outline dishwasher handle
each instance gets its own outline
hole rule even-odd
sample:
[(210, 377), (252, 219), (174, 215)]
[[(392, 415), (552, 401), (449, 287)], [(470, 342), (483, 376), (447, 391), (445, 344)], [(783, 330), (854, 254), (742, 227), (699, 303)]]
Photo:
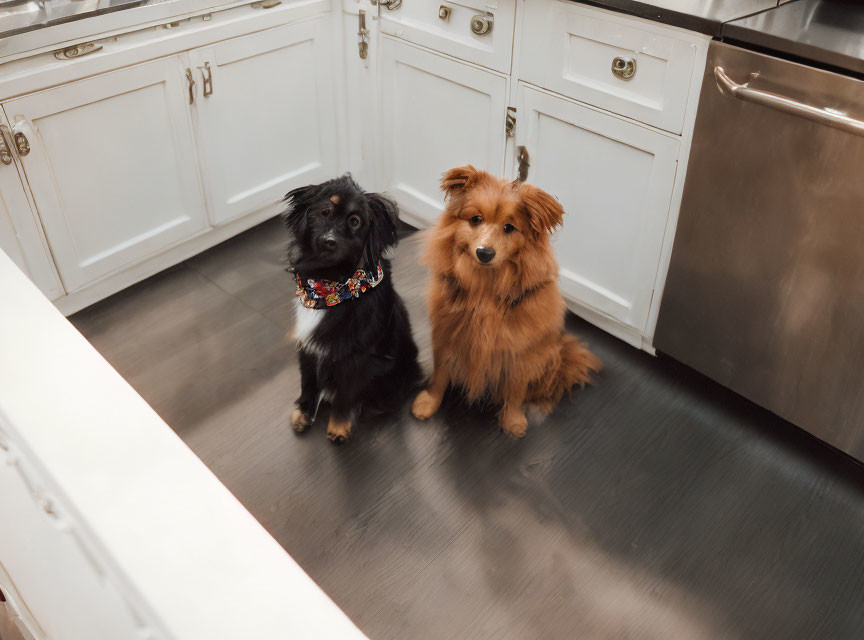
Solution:
[(726, 92), (732, 96), (743, 101), (761, 105), (781, 112), (800, 117), (853, 134), (864, 136), (864, 121), (854, 119), (840, 113), (799, 102), (786, 97), (750, 88), (747, 84), (738, 84), (729, 78), (722, 66), (715, 66), (714, 71), (715, 80), (722, 93)]

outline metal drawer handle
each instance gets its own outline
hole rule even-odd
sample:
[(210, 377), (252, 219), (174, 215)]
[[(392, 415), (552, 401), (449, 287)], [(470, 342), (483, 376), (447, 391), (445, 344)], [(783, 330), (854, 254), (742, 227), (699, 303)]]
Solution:
[(29, 141), (24, 133), (20, 131), (14, 133), (13, 139), (18, 153), (21, 157), (28, 155), (30, 152), (30, 145)]
[(358, 13), (358, 54), (361, 59), (367, 59), (368, 55), (368, 51), (370, 30), (366, 26), (366, 11), (361, 9)]
[(524, 144), (517, 147), (517, 153), (518, 171), (517, 180), (524, 183), (527, 179), (530, 166), (530, 156)]
[(26, 156), (31, 152), (31, 146), (25, 131), (27, 127), (27, 123), (26, 119), (22, 117), (18, 117), (11, 128), (10, 132), (12, 145), (20, 158)]
[(189, 98), (189, 103), (191, 106), (194, 102), (195, 94), (195, 83), (191, 69), (186, 68), (185, 75), (187, 82), (188, 86)]
[(97, 52), (103, 49), (103, 45), (96, 45), (95, 42), (88, 42), (61, 49), (59, 49), (53, 52), (56, 59), (60, 60), (80, 58), (80, 57)]
[(636, 74), (636, 63), (635, 59), (618, 56), (612, 60), (611, 70), (614, 76), (626, 81), (631, 79)]
[(204, 67), (199, 66), (198, 68), (202, 76), (203, 90), (203, 97), (210, 97), (213, 93), (212, 70), (209, 64), (209, 61), (205, 61)]
[(715, 81), (722, 92), (727, 92), (733, 97), (743, 101), (761, 105), (785, 113), (797, 116), (851, 133), (864, 136), (864, 122), (849, 117), (841, 113), (816, 107), (774, 94), (749, 88), (747, 83), (743, 84), (737, 84), (728, 77), (721, 65), (714, 68)]
[(11, 164), (13, 160), (13, 158), (10, 147), (7, 141), (7, 135), (9, 132), (8, 128), (3, 124), (0, 128), (0, 163), (7, 166)]

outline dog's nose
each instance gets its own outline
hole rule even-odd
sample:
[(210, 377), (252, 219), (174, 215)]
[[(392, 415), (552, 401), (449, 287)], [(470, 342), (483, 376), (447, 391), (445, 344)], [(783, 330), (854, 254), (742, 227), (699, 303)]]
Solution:
[(495, 251), (493, 248), (481, 246), (476, 249), (476, 253), (479, 259), (483, 263), (489, 263), (493, 259), (495, 255)]
[(326, 250), (330, 251), (334, 250), (337, 246), (337, 242), (331, 237), (326, 237), (321, 239), (321, 246)]

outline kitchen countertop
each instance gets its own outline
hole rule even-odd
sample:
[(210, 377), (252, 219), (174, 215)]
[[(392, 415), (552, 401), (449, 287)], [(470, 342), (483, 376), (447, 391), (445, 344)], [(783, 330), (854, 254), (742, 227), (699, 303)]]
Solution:
[(719, 36), (723, 23), (750, 15), (777, 6), (779, 0), (653, 0), (649, 2), (640, 0), (581, 0), (583, 4), (587, 4), (617, 11), (713, 36)]
[(91, 17), (144, 4), (149, 0), (109, 0), (105, 2), (98, 0), (0, 0), (0, 38), (10, 37), (18, 34), (75, 20)]
[(203, 8), (218, 8), (237, 0), (206, 0), (202, 2), (194, 0), (0, 0), (0, 56), (4, 54), (3, 47), (6, 39), (43, 29), (130, 9), (147, 9), (150, 13), (161, 10), (165, 16), (177, 15)]
[[(579, 2), (722, 38), (733, 43), (754, 46), (864, 76), (864, 3), (852, 0), (652, 0), (573, 0)], [(129, 8), (176, 4), (178, 14), (189, 2), (185, 0), (0, 0), (0, 43), (5, 38), (47, 27)], [(207, 5), (226, 4), (232, 0), (218, 0)]]
[[(100, 38), (107, 33), (119, 33), (146, 26), (151, 26), (248, 4), (253, 0), (0, 0), (0, 64), (32, 52), (44, 51)], [(302, 0), (283, 0), (283, 5)]]
[[(651, 0), (576, 0), (591, 5), (601, 7), (714, 36), (719, 36), (723, 23), (750, 15), (775, 6), (783, 0)], [(175, 0), (0, 0), (0, 39), (46, 27), (129, 8), (171, 2)]]
[(770, 11), (740, 19), (723, 25), (722, 34), (724, 41), (753, 45), (766, 49), (864, 76), (864, 4), (854, 0), (796, 0)]

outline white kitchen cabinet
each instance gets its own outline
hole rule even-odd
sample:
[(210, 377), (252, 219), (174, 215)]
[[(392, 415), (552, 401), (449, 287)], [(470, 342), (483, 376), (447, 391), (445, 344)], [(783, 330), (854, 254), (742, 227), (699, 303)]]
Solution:
[[(20, 178), (19, 170), (14, 153), (11, 149), (11, 142), (7, 127), (0, 135), (4, 136), (11, 160), (9, 165), (0, 163), (0, 250), (6, 253), (15, 263), (40, 289), (50, 299), (55, 299), (61, 296), (64, 292), (53, 266), (52, 258), (42, 235), (38, 220), (30, 206), (25, 188)], [(2, 123), (2, 114), (0, 114), (0, 127), (6, 126)]]
[(504, 76), (476, 68), (393, 39), (384, 37), (381, 48), (381, 158), (384, 189), (398, 201), (403, 215), (416, 224), (427, 226), (435, 221), (443, 207), (443, 198), (439, 188), (440, 176), (449, 168), (469, 163), (498, 175), (502, 174), (506, 138), (504, 132), (507, 102), (508, 79)]
[[(470, 163), (499, 175), (510, 175), (516, 145), (527, 145), (532, 164), (529, 180), (567, 200), (570, 220), (557, 240), (567, 296), (586, 318), (626, 330), (630, 342), (650, 349), (678, 208), (686, 162), (707, 37), (577, 3), (554, 0), (468, 0), (425, 7), (419, 2), (373, 11), (361, 3), (342, 3), (340, 21), (322, 0), (306, 0), (265, 10), (260, 5), (239, 6), (191, 18), (168, 31), (147, 29), (98, 40), (103, 51), (58, 65), (53, 55), (0, 63), (0, 97), (9, 96), (0, 115), (14, 132), (27, 136), (31, 149), (0, 170), (0, 244), (64, 312), (73, 312), (277, 214), (285, 192), (353, 169), (367, 188), (386, 191), (399, 203), (402, 217), (419, 227), (433, 224), (443, 207), (439, 176), (450, 167)], [(370, 48), (368, 59), (358, 59), (357, 38), (362, 5)], [(614, 58), (633, 59), (636, 73), (627, 80), (614, 73)], [(484, 14), (492, 28), (483, 35), (470, 32), (471, 17)], [(509, 106), (515, 119), (516, 141), (504, 134)]]
[(65, 289), (70, 292), (155, 253), (206, 228), (206, 217), (194, 151), (185, 68), (178, 56), (172, 56), (53, 88), (4, 103), (4, 109), (15, 134), (23, 134), (29, 142), (29, 152), (18, 154)]
[(654, 290), (676, 174), (679, 141), (674, 137), (648, 129), (620, 118), (521, 84), (517, 143), (525, 146), (532, 160), (528, 181), (556, 196), (565, 208), (564, 226), (554, 236), (563, 292), (578, 308), (608, 316), (641, 334), (645, 329)]
[(194, 108), (203, 179), (211, 221), (217, 225), (279, 202), (288, 191), (296, 187), (329, 179), (338, 172), (336, 124), (330, 54), (332, 37), (326, 17), (278, 27), (250, 35), (232, 39), (189, 52), (196, 83)]

